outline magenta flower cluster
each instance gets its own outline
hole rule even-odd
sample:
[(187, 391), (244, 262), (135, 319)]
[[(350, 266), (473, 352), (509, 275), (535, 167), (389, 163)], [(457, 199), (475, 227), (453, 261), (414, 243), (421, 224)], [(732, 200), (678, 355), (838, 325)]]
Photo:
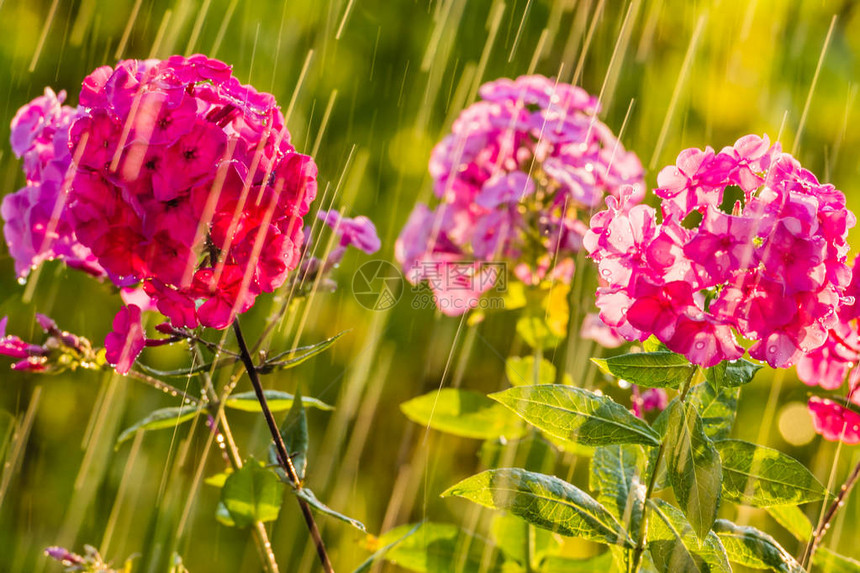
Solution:
[(10, 137), (13, 152), (21, 159), (26, 177), (26, 186), (18, 191), (4, 196), (0, 211), (5, 222), (4, 235), (18, 275), (22, 279), (27, 276), (32, 268), (47, 260), (60, 259), (70, 266), (100, 277), (104, 272), (93, 254), (76, 240), (68, 210), (64, 209), (66, 189), (72, 158), (68, 145), (69, 128), (76, 115), (75, 108), (63, 105), (66, 95), (64, 91), (57, 94), (47, 87), (44, 94), (21, 108), (12, 120)]
[(253, 304), (258, 294), (275, 290), (297, 264), (303, 239), (302, 220), (316, 194), (316, 167), (310, 157), (295, 152), (274, 97), (238, 83), (227, 64), (198, 55), (187, 58), (175, 56), (163, 61), (121, 61), (115, 68), (101, 67), (85, 79), (80, 98), (81, 112), (71, 128), (70, 143), (76, 168), (69, 189), (69, 211), (78, 240), (90, 249), (111, 279), (120, 286), (142, 283), (145, 291), (174, 326), (192, 328), (200, 325), (223, 329)]
[[(661, 198), (662, 222), (658, 225), (654, 208), (643, 205), (630, 207), (631, 191), (607, 199), (608, 210), (595, 214), (583, 243), (597, 264), (604, 286), (598, 289), (597, 302), (603, 320), (631, 341), (656, 335), (668, 348), (705, 367), (742, 357), (744, 350), (736, 341), (735, 332), (754, 342), (749, 349), (750, 355), (775, 367), (790, 367), (805, 353), (822, 346), (838, 320), (837, 311), (843, 303), (852, 274), (846, 263), (848, 229), (855, 225), (855, 217), (846, 207), (845, 196), (831, 185), (819, 183), (815, 176), (764, 136), (748, 135), (716, 154), (713, 149), (687, 149), (679, 154), (676, 165), (661, 170), (655, 194)], [(733, 205), (726, 191), (733, 188), (738, 196)]]
[[(461, 314), (477, 303), (477, 298), (492, 286), (492, 280), (476, 276), (488, 271), (481, 263), (491, 261), (513, 262), (516, 277), (532, 285), (548, 277), (569, 281), (573, 271), (573, 256), (581, 247), (586, 228), (584, 217), (609, 194), (617, 196), (623, 184), (635, 185), (635, 200), (644, 194), (642, 166), (635, 154), (627, 152), (605, 124), (597, 120), (598, 101), (580, 88), (535, 75), (489, 82), (479, 89), (482, 100), (466, 108), (452, 125), (452, 132), (434, 148), (429, 167), (439, 205), (434, 209), (418, 203), (396, 243), (396, 257), (413, 285), (428, 280), (437, 297), (458, 297), (471, 303), (439, 305), (443, 313)], [(431, 277), (441, 276), (452, 280), (430, 281)], [(464, 268), (471, 276), (463, 279)]]

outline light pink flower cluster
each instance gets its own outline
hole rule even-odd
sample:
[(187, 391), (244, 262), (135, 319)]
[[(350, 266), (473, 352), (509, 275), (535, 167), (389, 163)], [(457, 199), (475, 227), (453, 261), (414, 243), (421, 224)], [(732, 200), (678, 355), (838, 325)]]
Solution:
[[(397, 242), (395, 256), (414, 285), (427, 279), (438, 299), (461, 298), (472, 303), (439, 305), (444, 313), (459, 315), (477, 304), (477, 299), (494, 284), (485, 274), (499, 272), (480, 263), (491, 261), (512, 262), (517, 278), (531, 284), (550, 276), (568, 282), (573, 272), (573, 254), (580, 250), (586, 226), (582, 217), (599, 204), (607, 193), (617, 196), (622, 184), (636, 185), (636, 199), (644, 193), (642, 166), (635, 154), (626, 151), (607, 126), (597, 119), (598, 102), (583, 89), (539, 76), (524, 76), (515, 80), (503, 79), (485, 84), (479, 89), (482, 100), (465, 109), (452, 126), (452, 131), (433, 150), (429, 168), (440, 203), (434, 211), (420, 203), (412, 213)], [(429, 280), (440, 276), (447, 280)]]
[[(852, 274), (846, 264), (848, 229), (855, 225), (855, 217), (846, 207), (844, 195), (829, 184), (820, 184), (813, 174), (767, 139), (750, 134), (716, 154), (712, 148), (683, 150), (675, 165), (661, 170), (655, 194), (662, 199), (662, 224), (657, 223), (655, 210), (645, 205), (629, 207), (632, 190), (607, 199), (608, 210), (595, 214), (584, 242), (605, 286), (598, 289), (597, 303), (603, 320), (629, 340), (643, 340), (653, 334), (670, 349), (705, 367), (741, 357), (744, 352), (733, 331), (754, 342), (749, 355), (777, 367), (787, 367), (826, 342), (829, 328), (833, 328)], [(733, 205), (727, 199), (726, 190), (734, 185), (739, 198)]]
[(18, 111), (11, 123), (11, 143), (13, 152), (21, 159), (26, 177), (26, 186), (18, 191), (4, 196), (0, 211), (5, 222), (4, 235), (18, 275), (22, 280), (31, 270), (45, 260), (61, 259), (68, 265), (100, 277), (104, 272), (89, 249), (80, 244), (76, 239), (68, 213), (64, 208), (66, 179), (72, 160), (68, 144), (69, 127), (76, 114), (76, 109), (63, 105), (66, 95), (62, 90), (57, 96), (50, 88), (46, 88), (43, 96), (39, 96)]
[(115, 68), (101, 67), (85, 78), (80, 98), (81, 114), (71, 127), (70, 144), (77, 167), (69, 192), (69, 207), (79, 241), (90, 248), (111, 279), (119, 285), (140, 284), (174, 326), (192, 328), (200, 325), (223, 329), (235, 316), (251, 307), (258, 293), (274, 291), (297, 264), (303, 237), (302, 220), (316, 194), (316, 167), (310, 157), (295, 152), (274, 97), (239, 83), (225, 63), (198, 55), (186, 58), (177, 55), (166, 60), (122, 61)]

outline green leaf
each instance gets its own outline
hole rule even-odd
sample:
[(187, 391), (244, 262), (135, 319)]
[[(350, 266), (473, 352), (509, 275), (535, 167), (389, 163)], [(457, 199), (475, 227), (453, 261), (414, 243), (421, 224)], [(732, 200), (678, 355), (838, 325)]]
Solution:
[(547, 555), (557, 553), (561, 546), (558, 536), (547, 530), (535, 527), (513, 514), (505, 512), (498, 512), (493, 519), (491, 529), (493, 541), (506, 558), (525, 566), (526, 556), (526, 544), (529, 544), (529, 551), (532, 567)]
[(667, 471), (676, 497), (689, 522), (700, 539), (705, 539), (715, 519), (720, 500), (722, 474), (719, 456), (711, 441), (704, 432), (703, 424), (694, 406), (675, 402), (668, 415), (668, 425), (664, 443)]
[[(290, 457), (299, 479), (303, 481), (306, 471), (309, 440), (307, 421), (300, 391), (297, 391), (293, 404), (286, 418), (281, 426), (280, 431), (287, 453)], [(276, 466), (276, 472), (282, 481), (289, 484), (292, 482), (281, 467), (275, 444), (271, 443), (268, 449), (268, 455), (269, 463)]]
[(603, 359), (594, 358), (591, 359), (601, 370), (616, 377), (641, 386), (651, 388), (670, 388), (677, 389), (689, 378), (696, 368), (683, 356), (671, 352), (660, 351), (624, 354)]
[(860, 563), (856, 560), (843, 556), (821, 546), (815, 553), (812, 560), (814, 564), (818, 567), (820, 571), (828, 573), (860, 573)]
[(803, 464), (779, 451), (738, 440), (724, 440), (716, 443), (722, 462), (724, 472), (723, 493), (726, 498), (735, 502), (756, 507), (767, 507), (777, 505), (796, 505), (821, 500), (826, 496), (826, 490)]
[(135, 363), (145, 372), (156, 377), (181, 377), (185, 378), (201, 372), (207, 372), (213, 369), (217, 369), (234, 363), (238, 360), (235, 358), (228, 358), (215, 362), (211, 362), (200, 364), (195, 366), (166, 371), (154, 369), (139, 361)]
[[(250, 391), (231, 395), (225, 400), (224, 405), (229, 408), (250, 412), (262, 412), (258, 399), (254, 391)], [(294, 395), (275, 390), (265, 390), (264, 392), (269, 408), (272, 412), (277, 412), (289, 410), (293, 406)], [(303, 397), (302, 402), (305, 407), (311, 407), (325, 411), (333, 411), (334, 407), (319, 400), (314, 398)]]
[(247, 527), (258, 521), (264, 522), (273, 521), (277, 518), (283, 499), (283, 487), (278, 478), (274, 473), (255, 460), (250, 458), (242, 468), (236, 471), (227, 478), (221, 491), (221, 501), (238, 527)]
[(208, 485), (220, 488), (222, 487), (226, 481), (227, 477), (233, 473), (232, 468), (228, 468), (223, 472), (213, 475), (205, 479), (204, 483)]
[(755, 528), (746, 526), (739, 526), (727, 520), (717, 519), (714, 525), (714, 531), (718, 536), (726, 551), (729, 561), (757, 569), (769, 569), (773, 571), (785, 573), (802, 573), (803, 569), (797, 561), (769, 535)]
[(585, 559), (575, 559), (567, 557), (557, 556), (547, 556), (540, 564), (538, 571), (541, 573), (593, 573), (598, 571), (609, 572), (612, 568), (613, 563), (610, 552), (605, 552), (596, 556)]
[[(647, 475), (647, 479), (651, 480), (651, 474), (656, 470), (658, 473), (654, 482), (654, 491), (660, 491), (670, 487), (671, 485), (665, 463), (657, 464), (660, 451), (656, 448), (652, 448), (648, 454)], [(652, 423), (652, 428), (660, 437), (660, 442), (665, 439), (670, 414), (679, 402), (678, 397), (672, 399), (664, 410), (656, 417)]]
[(813, 533), (813, 527), (811, 522), (804, 512), (797, 505), (783, 505), (767, 507), (766, 511), (782, 526), (797, 539), (801, 541), (806, 542), (810, 539)]
[(670, 352), (669, 348), (655, 336), (651, 335), (649, 338), (642, 342), (642, 347), (644, 352), (648, 353), (661, 351), (666, 352)]
[(172, 407), (156, 410), (123, 431), (118, 438), (117, 443), (117, 447), (134, 436), (134, 434), (140, 431), (152, 430), (168, 428), (174, 428), (180, 424), (190, 420), (196, 416), (201, 410), (198, 406), (185, 405), (180, 407)]
[(655, 565), (660, 573), (691, 572), (712, 573), (723, 572), (727, 573), (731, 572), (725, 550), (714, 532), (708, 532), (704, 540), (699, 539), (685, 518), (682, 512), (664, 500), (653, 499), (648, 501), (651, 513), (648, 523), (648, 547)]
[(216, 508), (216, 512), (215, 517), (217, 521), (226, 526), (231, 527), (236, 527), (236, 523), (225, 505), (222, 501), (219, 501)]
[[(282, 370), (292, 368), (323, 352), (333, 345), (338, 339), (350, 330), (345, 330), (327, 339), (317, 343), (284, 352), (269, 358), (261, 365), (256, 368), (262, 374), (267, 374), (277, 370)], [(283, 359), (289, 356), (290, 358)]]
[[(597, 500), (606, 507), (633, 536), (635, 541), (639, 533), (644, 509), (646, 486), (643, 482), (646, 463), (646, 457), (642, 447), (635, 445), (615, 445), (596, 448), (591, 462), (590, 489), (595, 492)], [(626, 571), (629, 567), (631, 556), (630, 551), (626, 549), (622, 551), (614, 551), (620, 569)]]
[(449, 388), (438, 391), (433, 391), (403, 403), (400, 407), (407, 418), (421, 425), (428, 425), (434, 429), (463, 437), (480, 439), (517, 438), (525, 434), (525, 428), (519, 419), (503, 407), (495, 403), (482, 394), (473, 391)]
[(702, 420), (706, 435), (713, 440), (719, 440), (728, 438), (735, 418), (740, 390), (736, 388), (723, 388), (717, 392), (707, 383), (701, 383), (691, 389), (688, 396), (688, 401), (696, 407)]
[(643, 421), (609, 398), (584, 389), (558, 385), (537, 385), (512, 388), (489, 396), (505, 405), (532, 425), (546, 433), (561, 439), (591, 446), (631, 443), (655, 446), (659, 444), (659, 436)]
[(305, 501), (314, 509), (322, 513), (347, 523), (351, 525), (362, 532), (366, 532), (366, 528), (363, 523), (353, 518), (347, 516), (332, 509), (320, 501), (310, 489), (304, 487), (302, 488), (293, 490), (297, 497)]
[(728, 387), (732, 388), (741, 386), (750, 383), (757, 372), (763, 367), (743, 359), (733, 361), (723, 361), (713, 367), (705, 368), (705, 376), (708, 383), (712, 386), (715, 391)]
[(556, 376), (556, 367), (550, 362), (544, 359), (540, 360), (536, 369), (535, 362), (535, 358), (531, 356), (524, 357), (511, 357), (506, 360), (505, 370), (508, 381), (514, 386), (519, 386), (541, 384), (550, 384), (554, 383)]
[(406, 536), (416, 525), (410, 524), (397, 527), (380, 536), (376, 542), (384, 547), (400, 539), (384, 556), (385, 560), (406, 569), (420, 573), (478, 573), (479, 571), (498, 572), (498, 567), (482, 567), (481, 556), (485, 545), (477, 539), (463, 532), (456, 525), (439, 523), (425, 522), (417, 530)]
[(643, 514), (646, 486), (643, 482), (646, 458), (642, 447), (634, 445), (615, 445), (596, 448), (591, 462), (590, 489), (595, 492), (597, 500), (602, 504), (631, 532), (638, 532)]
[[(420, 529), (421, 525), (420, 523), (414, 526), (402, 536), (390, 542), (376, 551), (356, 568), (352, 573), (365, 573), (369, 571), (376, 560), (384, 557), (390, 550)], [(378, 544), (378, 539), (374, 541)]]
[(571, 537), (581, 537), (609, 544), (618, 544), (632, 547), (633, 543), (622, 526), (617, 521), (602, 505), (578, 488), (555, 477), (514, 468), (505, 468), (485, 471), (462, 481), (443, 492), (442, 497), (459, 496), (490, 508), (506, 510), (537, 526)]

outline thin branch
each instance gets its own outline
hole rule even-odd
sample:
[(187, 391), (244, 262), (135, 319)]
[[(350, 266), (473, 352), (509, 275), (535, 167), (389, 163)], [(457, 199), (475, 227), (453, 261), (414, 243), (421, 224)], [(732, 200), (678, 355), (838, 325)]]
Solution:
[[(254, 364), (243, 335), (237, 317), (233, 323), (233, 329), (236, 336), (240, 352), (240, 356), (250, 379), (259, 402), (275, 445), (279, 461), (287, 476), (298, 492), (302, 489), (301, 481), (289, 455), (264, 393), (257, 368)], [(319, 530), (316, 524), (309, 504), (302, 497), (296, 496), (324, 570), (328, 573), (335, 573), (328, 556)]]

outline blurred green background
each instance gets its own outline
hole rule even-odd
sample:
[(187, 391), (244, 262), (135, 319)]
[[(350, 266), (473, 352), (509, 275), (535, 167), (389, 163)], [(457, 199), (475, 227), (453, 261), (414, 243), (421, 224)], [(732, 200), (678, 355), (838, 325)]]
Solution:
[[(593, 94), (604, 93), (602, 118), (642, 160), (652, 188), (658, 171), (687, 146), (722, 148), (748, 133), (768, 133), (821, 178), (844, 190), (853, 209), (860, 207), (860, 110), (857, 106), (860, 11), (853, 1), (725, 0), (576, 1), (275, 0), (0, 0), (0, 119), (0, 186), (5, 194), (23, 186), (23, 174), (8, 145), (8, 124), (17, 108), (49, 87), (67, 90), (74, 106), (82, 78), (94, 68), (124, 58), (164, 57), (174, 53), (201, 52), (227, 61), (241, 80), (276, 94), (298, 150), (314, 154), (320, 169), (319, 207), (333, 206), (373, 218), (384, 244), (377, 258), (393, 260), (394, 241), (415, 202), (432, 199), (426, 167), (431, 150), (483, 81), (535, 72), (577, 82)], [(10, 448), (0, 482), (0, 571), (60, 571), (41, 554), (48, 544), (79, 550), (89, 542), (117, 565), (134, 553), (153, 572), (171, 549), (188, 500), (194, 500), (175, 546), (192, 572), (256, 571), (260, 563), (248, 531), (226, 528), (214, 520), (218, 489), (192, 483), (202, 462), (204, 477), (224, 470), (219, 454), (201, 458), (206, 431), (200, 425), (145, 434), (142, 442), (113, 449), (117, 433), (155, 408), (177, 405), (175, 399), (129, 380), (84, 371), (48, 377), (6, 371), (0, 383), (0, 403), (28, 433), (20, 451)], [(338, 406), (333, 414), (310, 410), (311, 440), (308, 485), (328, 504), (363, 521), (373, 534), (420, 519), (454, 522), (486, 534), (487, 515), (463, 500), (438, 498), (444, 488), (481, 469), (478, 442), (428, 432), (405, 419), (398, 404), (445, 384), (488, 392), (504, 388), (504, 357), (530, 352), (514, 335), (515, 312), (501, 313), (471, 328), (428, 309), (413, 310), (409, 291), (391, 311), (373, 312), (358, 305), (350, 290), (353, 273), (371, 257), (352, 252), (334, 273), (341, 287), (292, 310), (292, 329), (276, 333), (273, 350), (311, 342), (352, 328), (333, 350), (265, 383), (284, 391), (302, 391)], [(813, 436), (803, 407), (808, 394), (792, 371), (764, 374), (744, 389), (734, 437), (768, 444), (804, 461), (823, 482), (843, 478), (860, 457), (858, 448), (837, 448)], [(35, 311), (51, 315), (64, 327), (101, 343), (121, 302), (110, 287), (55, 264), (46, 264), (28, 286), (18, 285), (5, 247), (0, 262), (0, 314), (9, 316), (9, 331), (36, 340)], [(288, 498), (270, 532), (282, 571), (309, 571), (317, 568), (297, 506)], [(337, 570), (348, 571), (369, 555), (366, 537), (338, 521), (319, 518)], [(855, 493), (827, 540), (841, 552), (860, 559), (860, 503)], [(264, 459), (268, 435), (260, 415), (230, 412), (242, 453)], [(594, 371), (570, 356), (588, 356), (592, 343), (574, 338), (549, 355), (559, 366), (576, 365), (570, 373), (577, 384), (591, 383)], [(265, 295), (242, 321), (251, 340), (280, 301)], [(179, 347), (147, 350), (141, 359), (154, 367), (179, 367), (186, 358)], [(793, 552), (798, 546), (761, 511), (750, 511), (739, 518), (771, 532)], [(560, 463), (583, 485), (588, 466), (568, 456)], [(595, 551), (585, 542), (569, 544), (572, 555)], [(804, 508), (815, 521), (819, 506)]]

